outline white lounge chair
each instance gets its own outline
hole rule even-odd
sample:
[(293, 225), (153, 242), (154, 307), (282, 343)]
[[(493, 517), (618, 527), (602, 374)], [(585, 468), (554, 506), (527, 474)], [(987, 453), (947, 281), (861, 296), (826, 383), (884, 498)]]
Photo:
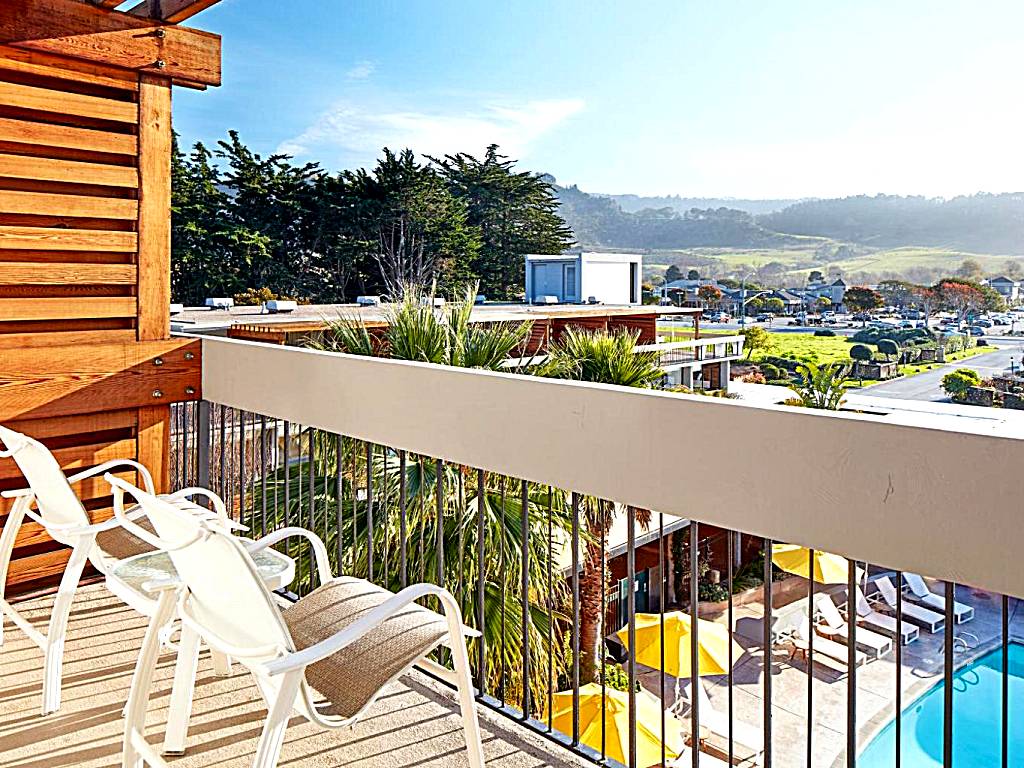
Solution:
[[(928, 608), (931, 608), (944, 613), (946, 607), (945, 595), (932, 592), (925, 581), (920, 575), (908, 572), (903, 574), (910, 591), (909, 598)], [(955, 621), (958, 624), (970, 621), (974, 616), (974, 610), (972, 606), (954, 600), (953, 606)]]
[[(0, 535), (0, 644), (4, 614), (43, 651), (45, 657), (42, 711), (44, 715), (57, 711), (60, 703), (63, 650), (71, 605), (84, 568), (88, 562), (105, 575), (123, 559), (152, 550), (151, 546), (125, 530), (116, 518), (94, 525), (72, 486), (85, 480), (112, 471), (134, 471), (150, 493), (154, 490), (152, 478), (146, 467), (131, 459), (114, 460), (66, 477), (50, 450), (33, 438), (0, 426), (0, 457), (13, 459), (29, 484), (29, 488), (5, 491), (0, 496), (15, 500)], [(41, 632), (23, 617), (4, 598), (6, 577), (19, 530), (26, 518), (40, 525), (56, 541), (73, 549), (57, 590), (46, 633)], [(218, 517), (230, 525), (223, 502), (213, 492), (197, 488), (188, 488), (163, 497), (170, 503), (199, 516)], [(188, 501), (194, 495), (204, 495), (212, 502), (214, 512)], [(142, 510), (134, 509), (126, 513), (135, 520), (142, 515)]]
[[(892, 637), (896, 636), (898, 624), (895, 617), (874, 610), (859, 588), (857, 588), (855, 593), (857, 604), (858, 625), (870, 626)], [(902, 645), (906, 645), (918, 639), (920, 630), (917, 625), (904, 621), (899, 623)]]
[[(822, 636), (816, 636), (813, 641), (813, 651), (816, 658), (823, 656), (848, 666), (849, 656), (849, 650), (848, 645), (839, 643)], [(811, 645), (810, 638), (811, 631), (809, 618), (805, 616), (794, 631), (790, 639), (795, 652), (803, 652), (806, 658)], [(854, 649), (855, 666), (860, 666), (867, 662), (867, 655), (862, 651)]]
[[(726, 761), (706, 753), (700, 752), (698, 758), (698, 762), (699, 768), (732, 768)], [(667, 762), (668, 768), (692, 768), (692, 751), (690, 747), (685, 747), (678, 757)]]
[[(903, 617), (926, 629), (931, 633), (936, 633), (943, 629), (945, 621), (945, 616), (915, 603), (904, 600), (901, 607)], [(897, 595), (896, 588), (888, 578), (883, 576), (875, 580), (881, 595), (888, 608), (895, 612), (897, 605)]]
[[(697, 694), (699, 727), (728, 741), (730, 732), (728, 714), (715, 708), (702, 681), (698, 681)], [(764, 750), (764, 733), (762, 729), (739, 720), (734, 717), (732, 724), (732, 739), (734, 743), (749, 751), (755, 756), (760, 755)], [(687, 705), (692, 706), (690, 694), (690, 680), (679, 680), (682, 699)], [(689, 707), (674, 711), (675, 717), (686, 717)]]
[[(849, 624), (842, 616), (830, 596), (826, 594), (817, 594), (815, 598), (816, 606), (823, 623), (818, 625), (818, 631), (829, 636), (841, 638), (845, 642), (849, 642), (850, 632)], [(858, 628), (855, 634), (855, 642), (859, 645), (868, 648), (876, 660), (893, 650), (892, 639), (888, 636), (877, 633), (865, 628)]]
[[(114, 512), (128, 530), (168, 552), (177, 572), (177, 580), (149, 586), (159, 597), (159, 607), (147, 630), (127, 706), (123, 766), (137, 768), (146, 765), (167, 766), (145, 738), (145, 720), (159, 651), (161, 630), (176, 610), (184, 628), (237, 661), (251, 672), (269, 707), (252, 768), (276, 768), (288, 723), (294, 712), (326, 730), (351, 726), (375, 700), (382, 687), (419, 662), (456, 683), (471, 768), (482, 768), (483, 756), (460, 610), (454, 597), (442, 587), (418, 583), (394, 594), (363, 579), (331, 576), (326, 547), (313, 532), (287, 528), (283, 533), (305, 536), (312, 544), (321, 586), (283, 611), (262, 580), (246, 546), (217, 521), (200, 520), (110, 474), (106, 476), (114, 488)], [(125, 493), (136, 498), (160, 538), (141, 529), (123, 513), (123, 505)], [(455, 673), (424, 658), (445, 641), (450, 647)], [(414, 604), (425, 597), (439, 601), (443, 615)], [(178, 712), (173, 705), (168, 717), (188, 719), (188, 712)], [(173, 694), (172, 701), (191, 702), (192, 697)]]

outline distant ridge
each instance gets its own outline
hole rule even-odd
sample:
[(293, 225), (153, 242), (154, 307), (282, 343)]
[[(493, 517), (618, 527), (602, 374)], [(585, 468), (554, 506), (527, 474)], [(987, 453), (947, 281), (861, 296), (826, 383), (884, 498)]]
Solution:
[(645, 196), (630, 194), (591, 193), (596, 196), (609, 198), (615, 200), (625, 212), (634, 213), (644, 209), (670, 208), (682, 214), (694, 208), (702, 210), (724, 208), (743, 211), (755, 216), (773, 213), (781, 210), (792, 204), (804, 201), (806, 199), (749, 199), (726, 197), (719, 198), (709, 197), (683, 197), (678, 195), (662, 196)]

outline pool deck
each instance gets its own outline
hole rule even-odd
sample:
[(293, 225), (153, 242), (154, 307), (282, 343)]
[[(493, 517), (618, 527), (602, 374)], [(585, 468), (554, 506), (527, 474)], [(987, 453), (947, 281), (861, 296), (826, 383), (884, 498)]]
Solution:
[[(801, 658), (790, 659), (790, 646), (784, 642), (775, 645), (772, 655), (772, 764), (796, 768), (807, 765), (808, 697), (807, 663)], [(846, 765), (847, 673), (844, 665), (830, 666), (817, 655), (814, 662), (813, 696), (812, 765), (839, 768)], [(883, 658), (867, 662), (856, 670), (858, 753), (895, 715), (896, 668), (894, 651)], [(922, 628), (919, 639), (902, 648), (902, 704), (903, 708), (942, 679), (944, 632), (930, 634)], [(956, 634), (969, 633), (979, 638), (968, 652), (956, 652), (955, 663), (958, 668), (997, 648), (1002, 643), (1000, 598), (987, 592), (959, 586), (956, 599), (976, 608), (973, 620), (955, 627)], [(764, 656), (762, 646), (736, 633), (736, 641), (747, 651), (734, 669), (734, 720), (762, 729)], [(713, 705), (724, 713), (728, 708), (727, 677), (703, 678)], [(1024, 641), (1024, 611), (1018, 601), (1010, 600), (1010, 638)], [(660, 686), (659, 672), (640, 666), (642, 684), (657, 696)], [(762, 617), (763, 605), (755, 603), (735, 609), (734, 619)], [(752, 766), (764, 761), (736, 743), (735, 754), (741, 765)], [(711, 749), (724, 753), (727, 746), (725, 736), (709, 737)], [(666, 680), (667, 700), (671, 700), (674, 681)]]

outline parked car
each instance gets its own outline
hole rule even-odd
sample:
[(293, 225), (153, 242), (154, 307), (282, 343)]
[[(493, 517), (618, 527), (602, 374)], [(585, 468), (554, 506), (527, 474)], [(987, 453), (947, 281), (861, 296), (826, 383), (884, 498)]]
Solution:
[(756, 321), (761, 322), (768, 322), (775, 318), (774, 317), (773, 313), (759, 313), (756, 317)]
[(993, 327), (994, 323), (991, 319), (985, 318), (979, 318), (974, 321), (974, 325), (978, 327), (985, 328), (989, 328)]
[(971, 336), (985, 336), (985, 329), (977, 325), (973, 325), (968, 329)]
[(873, 318), (871, 314), (867, 312), (860, 312), (853, 315), (852, 318), (855, 321), (869, 321)]
[(705, 316), (705, 319), (710, 322), (721, 323), (728, 322), (732, 319), (728, 313), (720, 311), (716, 311)]

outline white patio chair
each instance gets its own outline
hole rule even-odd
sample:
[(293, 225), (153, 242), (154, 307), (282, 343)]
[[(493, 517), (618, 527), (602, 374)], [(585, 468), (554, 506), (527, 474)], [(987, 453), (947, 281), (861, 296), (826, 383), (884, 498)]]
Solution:
[[(849, 624), (842, 616), (837, 607), (829, 595), (820, 593), (815, 596), (816, 607), (823, 623), (817, 625), (818, 631), (831, 637), (838, 637), (849, 643), (850, 631)], [(855, 634), (856, 643), (870, 649), (876, 660), (887, 654), (894, 648), (891, 637), (877, 633), (865, 628), (859, 628)]]
[[(826, 657), (834, 661), (848, 666), (849, 654), (848, 645), (839, 643), (822, 636), (818, 636), (813, 639), (813, 651), (815, 658)], [(812, 632), (809, 618), (804, 616), (791, 637), (794, 653), (802, 652), (806, 659), (811, 645), (810, 636)], [(860, 666), (867, 662), (867, 655), (862, 651), (854, 649), (855, 666)]]
[[(915, 603), (904, 600), (901, 607), (902, 615), (914, 623), (934, 634), (943, 629), (945, 622), (945, 616)], [(888, 577), (883, 576), (875, 580), (879, 591), (888, 608), (895, 613), (897, 606), (897, 595), (896, 588)]]
[[(152, 476), (144, 466), (131, 459), (113, 460), (67, 477), (50, 451), (39, 441), (0, 425), (1, 457), (13, 459), (28, 482), (29, 488), (1, 492), (4, 498), (15, 499), (0, 536), (0, 641), (2, 645), (4, 617), (8, 618), (42, 650), (45, 658), (42, 709), (44, 715), (57, 711), (60, 705), (63, 652), (71, 606), (81, 576), (87, 561), (104, 575), (121, 560), (150, 550), (151, 546), (125, 530), (116, 518), (94, 525), (72, 486), (86, 479), (115, 470), (134, 470), (150, 493), (154, 491)], [(58, 587), (46, 632), (39, 631), (5, 599), (6, 576), (19, 530), (26, 518), (40, 525), (55, 541), (70, 547), (72, 551)], [(198, 488), (187, 488), (164, 497), (168, 502), (201, 516), (216, 516), (229, 521), (223, 502), (212, 492)], [(202, 495), (212, 501), (213, 512), (188, 501), (194, 495)], [(135, 520), (142, 515), (141, 510), (134, 509), (126, 513)]]
[[(145, 738), (145, 719), (160, 642), (160, 631), (176, 608), (184, 628), (250, 670), (269, 710), (257, 748), (252, 768), (276, 768), (288, 722), (294, 712), (326, 730), (352, 725), (374, 701), (382, 688), (447, 640), (455, 669), (453, 677), (457, 687), (471, 768), (483, 768), (483, 756), (460, 610), (453, 596), (446, 589), (430, 584), (415, 584), (396, 594), (356, 577), (332, 577), (325, 546), (314, 533), (295, 528), (283, 533), (302, 535), (311, 541), (321, 583), (313, 592), (282, 611), (258, 574), (248, 549), (216, 521), (200, 520), (118, 478), (107, 476), (115, 490), (114, 511), (127, 529), (168, 551), (180, 581), (150, 586), (160, 597), (158, 610), (150, 622), (127, 707), (123, 766), (137, 768), (147, 764), (163, 767), (167, 765)], [(137, 527), (122, 509), (125, 492), (136, 499), (160, 538)], [(440, 601), (443, 616), (414, 603), (429, 596)], [(170, 711), (169, 719), (187, 718), (187, 713)], [(172, 701), (189, 702), (192, 697), (173, 694)], [(431, 670), (445, 670), (434, 663)]]
[[(698, 679), (697, 692), (699, 727), (728, 741), (730, 733), (728, 714), (716, 708), (712, 702), (702, 680)], [(732, 724), (732, 742), (748, 750), (754, 758), (764, 752), (764, 731), (759, 727), (734, 718)], [(692, 708), (692, 698), (690, 693), (691, 681), (684, 679), (679, 681), (682, 700), (687, 706), (673, 712), (677, 717), (685, 717)]]
[[(944, 612), (946, 607), (945, 595), (932, 592), (921, 575), (908, 572), (903, 574), (905, 580), (910, 591), (909, 598), (926, 607), (937, 611)], [(956, 624), (964, 623), (974, 618), (974, 608), (964, 603), (954, 600), (953, 609)]]
[[(898, 624), (895, 617), (874, 610), (858, 586), (855, 593), (858, 625), (867, 625), (893, 637), (896, 636)], [(902, 645), (906, 645), (918, 639), (920, 630), (917, 625), (904, 621), (899, 623)]]

